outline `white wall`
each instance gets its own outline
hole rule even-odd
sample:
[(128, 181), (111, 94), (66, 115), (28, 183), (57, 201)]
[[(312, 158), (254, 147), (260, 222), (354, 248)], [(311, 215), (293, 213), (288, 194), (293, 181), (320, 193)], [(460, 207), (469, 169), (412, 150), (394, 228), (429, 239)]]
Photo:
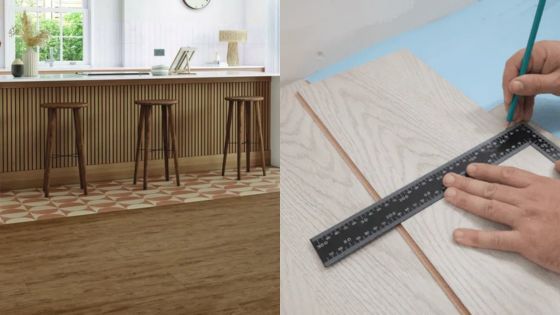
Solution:
[(2, 44), (0, 47), (0, 68), (2, 68), (6, 67), (4, 63), (5, 58), (4, 51), (5, 43), (4, 36), (5, 38), (4, 19), (4, 0), (0, 0), (0, 42), (2, 42)]
[[(124, 66), (144, 66), (162, 63), (169, 64), (178, 50), (181, 46), (194, 46), (198, 50), (193, 59), (193, 64), (201, 65), (213, 60), (217, 50), (225, 60), (227, 44), (218, 42), (218, 33), (220, 29), (241, 29), (245, 27), (244, 0), (212, 1), (209, 6), (201, 10), (192, 10), (188, 8), (179, 0), (160, 0), (156, 3), (152, 0), (123, 0), (124, 24)], [(166, 48), (166, 57), (159, 60), (153, 56), (153, 48)], [(241, 62), (244, 63), (243, 45), (240, 57)]]
[(248, 31), (248, 39), (244, 46), (245, 59), (246, 63), (256, 65), (265, 65), (268, 71), (278, 73), (280, 72), (279, 65), (280, 60), (279, 53), (280, 49), (278, 36), (280, 31), (279, 20), (280, 0), (246, 0), (245, 21), (245, 26)]
[(123, 14), (122, 1), (118, 0), (90, 0), (91, 30), (91, 44), (93, 48), (91, 52), (90, 62), (93, 67), (112, 67), (121, 66), (123, 62), (122, 45), (122, 32)]
[(422, 25), (462, 8), (476, 0), (356, 0), (352, 1), (342, 0), (281, 0), (281, 59), (282, 85), (303, 78), (349, 55), (387, 38)]
[[(91, 10), (91, 43), (93, 48), (91, 52), (91, 64), (95, 67), (124, 66), (139, 67), (171, 63), (180, 46), (195, 46), (198, 50), (193, 59), (193, 65), (205, 65), (214, 60), (216, 51), (220, 54), (222, 61), (226, 61), (227, 43), (218, 42), (218, 32), (222, 29), (248, 29), (248, 42), (240, 45), (240, 62), (244, 65), (265, 65), (269, 71), (279, 72), (279, 55), (278, 22), (279, 0), (213, 0), (207, 8), (200, 10), (192, 10), (186, 7), (182, 0), (90, 0)], [(4, 20), (3, 9), (5, 0), (0, 0), (0, 40), (4, 42)], [(154, 48), (165, 48), (166, 54), (165, 58), (153, 57)], [(0, 49), (0, 68), (4, 68), (4, 44)]]

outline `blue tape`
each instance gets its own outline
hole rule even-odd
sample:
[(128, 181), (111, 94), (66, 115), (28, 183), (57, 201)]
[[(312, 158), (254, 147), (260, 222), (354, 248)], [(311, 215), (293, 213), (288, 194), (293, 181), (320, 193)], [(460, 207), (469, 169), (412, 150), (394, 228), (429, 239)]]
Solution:
[[(502, 77), (503, 67), (507, 59), (514, 53), (525, 46), (531, 27), (538, 1), (516, 0), (482, 0), (458, 12), (414, 30), (410, 31), (376, 44), (314, 74), (307, 78), (311, 83), (320, 81), (331, 76), (348, 70), (400, 49), (408, 49), (484, 109), (489, 110), (503, 103), (502, 86)], [(535, 115), (535, 121), (560, 137), (560, 99), (549, 97), (538, 97)], [(550, 0), (546, 6), (537, 39), (560, 39), (560, 0)]]

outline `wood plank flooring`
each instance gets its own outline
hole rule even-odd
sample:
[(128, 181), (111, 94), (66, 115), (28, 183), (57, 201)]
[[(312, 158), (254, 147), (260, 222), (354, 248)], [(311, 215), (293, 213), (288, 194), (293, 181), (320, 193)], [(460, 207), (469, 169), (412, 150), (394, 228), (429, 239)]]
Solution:
[[(407, 52), (399, 52), (300, 90), (302, 96), (369, 182), (381, 196), (386, 195), (498, 133), (505, 127), (504, 121), (483, 111), (411, 54)], [(560, 277), (536, 266), (517, 255), (467, 249), (455, 245), (451, 238), (451, 231), (457, 227), (502, 228), (466, 214), (441, 201), (404, 223), (406, 229), (470, 312), (477, 314), (492, 313), (550, 313), (560, 309)], [(507, 162), (526, 168), (531, 164), (537, 168), (531, 170), (549, 174), (552, 168), (551, 163), (546, 163), (530, 150)], [(350, 260), (361, 260), (353, 256)]]
[(0, 314), (94, 314), (111, 313), (134, 314), (198, 314), (217, 313), (240, 314), (278, 314), (279, 308), (279, 193), (261, 195), (107, 214), (4, 226), (0, 228)]
[(345, 260), (333, 268), (325, 269), (316, 255), (309, 241), (311, 237), (373, 202), (373, 198), (359, 182), (348, 167), (295, 98), (295, 91), (306, 84), (301, 82), (282, 89), (281, 136), (282, 192), (281, 215), (281, 288), (282, 295), (281, 314), (335, 314), (440, 313), (451, 314), (457, 311), (396, 230), (391, 232), (355, 255), (360, 258)]

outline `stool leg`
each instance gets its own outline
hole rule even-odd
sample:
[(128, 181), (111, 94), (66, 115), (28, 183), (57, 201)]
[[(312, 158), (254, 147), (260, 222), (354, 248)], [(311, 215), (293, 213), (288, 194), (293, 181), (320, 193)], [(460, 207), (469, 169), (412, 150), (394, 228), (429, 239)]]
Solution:
[(144, 127), (145, 131), (144, 138), (144, 159), (143, 182), (143, 190), (147, 190), (148, 184), (148, 165), (149, 155), (151, 151), (150, 143), (151, 121), (151, 111), (152, 111), (151, 107), (146, 107), (144, 115)]
[(161, 107), (162, 113), (162, 133), (163, 137), (164, 155), (164, 161), (165, 177), (166, 181), (170, 181), (169, 172), (169, 139), (168, 116), (168, 111), (167, 106), (163, 106)]
[(223, 157), (222, 176), (225, 176), (225, 171), (227, 159), (228, 149), (230, 140), (231, 128), (233, 112), (233, 108), (235, 103), (231, 102), (228, 102), (228, 110), (226, 128), (225, 142), (224, 144)]
[(261, 161), (263, 173), (263, 176), (266, 176), (266, 165), (265, 158), (264, 143), (263, 128), (261, 110), (261, 103), (259, 102), (256, 107), (257, 116), (257, 120), (259, 136), (260, 145), (261, 157)]
[(174, 159), (174, 165), (175, 169), (176, 181), (177, 186), (180, 186), (180, 180), (178, 160), (177, 149), (177, 143), (175, 129), (175, 123), (173, 109), (174, 108), (170, 107), (168, 109), (168, 121), (170, 132), (172, 151), (172, 152)]
[(245, 136), (246, 164), (246, 171), (250, 173), (250, 163), (251, 157), (250, 159), (251, 151), (251, 142), (252, 136), (251, 131), (252, 125), (251, 116), (251, 112), (252, 102), (247, 102), (245, 105)]
[(141, 106), (140, 111), (140, 118), (138, 123), (137, 132), (136, 152), (135, 155), (135, 164), (133, 182), (134, 186), (137, 182), (137, 177), (139, 160), (140, 156), (140, 152), (142, 137), (143, 128), (145, 111), (144, 106)]
[(43, 190), (45, 194), (45, 197), (49, 197), (49, 190), (50, 170), (51, 166), (52, 144), (54, 136), (56, 121), (56, 110), (52, 109), (48, 109), (48, 122), (46, 142), (46, 147), (44, 161), (44, 177)]
[(238, 102), (237, 105), (237, 180), (241, 180), (241, 151), (242, 145), (241, 147), (241, 142), (242, 136), (241, 138), (242, 116), (242, 110), (244, 103), (242, 102)]
[(88, 193), (87, 182), (85, 166), (85, 159), (83, 149), (83, 141), (82, 126), (80, 114), (80, 108), (75, 108), (77, 109), (73, 109), (73, 113), (75, 132), (75, 141), (78, 158), (79, 171), (80, 179), (80, 185), (83, 190), (85, 195), (89, 194)]

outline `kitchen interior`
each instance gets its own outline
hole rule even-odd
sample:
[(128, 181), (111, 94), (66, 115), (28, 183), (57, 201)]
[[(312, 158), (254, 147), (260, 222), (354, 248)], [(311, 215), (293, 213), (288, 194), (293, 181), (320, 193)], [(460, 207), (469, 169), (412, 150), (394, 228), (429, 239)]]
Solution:
[(280, 180), (279, 155), (279, 93), (280, 79), (279, 0), (0, 0), (0, 231), (5, 241), (0, 246), (4, 258), (0, 307), (0, 313), (95, 313), (111, 311), (126, 313), (153, 313), (261, 312), (279, 309), (279, 202)]

